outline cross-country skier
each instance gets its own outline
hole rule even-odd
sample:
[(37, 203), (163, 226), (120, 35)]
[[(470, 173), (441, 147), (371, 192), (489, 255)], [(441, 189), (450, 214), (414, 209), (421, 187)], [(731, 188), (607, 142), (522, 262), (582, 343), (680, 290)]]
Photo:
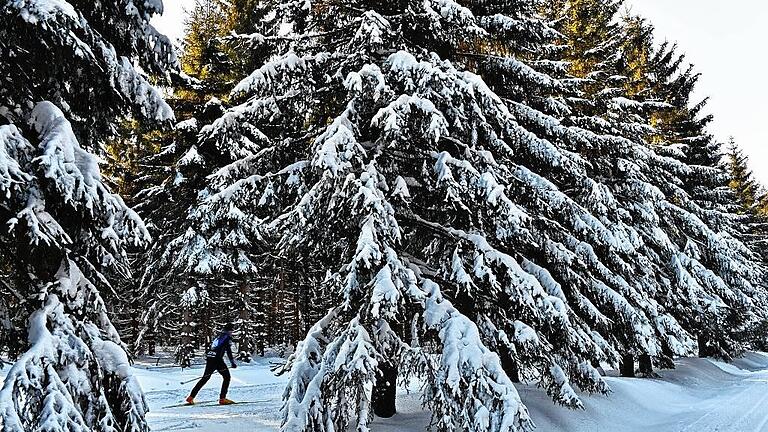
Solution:
[(231, 377), (228, 369), (224, 361), (225, 351), (233, 368), (238, 368), (234, 361), (231, 349), (232, 335), (234, 328), (233, 324), (227, 323), (217, 337), (212, 343), (210, 348), (206, 353), (206, 367), (203, 376), (197, 383), (185, 401), (189, 404), (195, 404), (194, 399), (200, 390), (208, 381), (213, 373), (218, 372), (222, 375), (223, 379), (220, 395), (219, 404), (223, 406), (236, 403), (226, 398)]

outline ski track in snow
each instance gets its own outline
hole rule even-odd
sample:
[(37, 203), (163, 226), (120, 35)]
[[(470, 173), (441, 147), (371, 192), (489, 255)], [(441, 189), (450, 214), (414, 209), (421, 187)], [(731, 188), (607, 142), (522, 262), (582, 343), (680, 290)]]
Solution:
[[(676, 370), (660, 371), (661, 379), (627, 379), (612, 377), (607, 378), (613, 391), (610, 395), (583, 395), (585, 411), (573, 411), (554, 405), (544, 392), (534, 386), (519, 386), (519, 391), (540, 431), (545, 432), (647, 432), (768, 432), (768, 355), (751, 353), (731, 365), (702, 359), (683, 359), (678, 361)], [(255, 404), (227, 406), (195, 406), (162, 409), (163, 406), (181, 403), (194, 383), (181, 386), (180, 381), (191, 379), (202, 372), (201, 366), (181, 371), (177, 368), (159, 369), (136, 367), (135, 371), (144, 390), (151, 409), (148, 418), (152, 431), (271, 432), (279, 431), (281, 399), (285, 379), (269, 372), (269, 359), (258, 359), (254, 364), (241, 366), (234, 371), (229, 397), (237, 401), (261, 401)], [(398, 414), (390, 419), (375, 419), (371, 429), (375, 432), (423, 432), (429, 421), (429, 414), (422, 409), (418, 390), (415, 386), (409, 394), (403, 389), (398, 398)], [(199, 402), (217, 399), (221, 378), (216, 374), (198, 397)]]

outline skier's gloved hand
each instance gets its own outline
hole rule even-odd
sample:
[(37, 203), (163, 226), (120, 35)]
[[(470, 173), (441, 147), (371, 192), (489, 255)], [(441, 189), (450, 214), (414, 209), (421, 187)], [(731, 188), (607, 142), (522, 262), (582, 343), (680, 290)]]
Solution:
[(233, 369), (237, 368), (237, 365), (233, 363), (231, 366)]

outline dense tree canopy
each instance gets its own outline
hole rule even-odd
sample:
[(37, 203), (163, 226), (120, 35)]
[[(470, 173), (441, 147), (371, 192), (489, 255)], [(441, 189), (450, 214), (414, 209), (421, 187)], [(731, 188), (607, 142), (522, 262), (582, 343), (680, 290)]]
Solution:
[[(11, 431), (52, 430), (146, 431), (146, 404), (128, 367), (127, 346), (137, 355), (167, 345), (186, 368), (224, 322), (236, 322), (239, 357), (245, 361), (271, 347), (289, 355), (278, 371), (288, 376), (282, 413), (284, 431), (367, 430), (373, 415), (393, 415), (396, 384), (415, 378), (423, 381), (423, 400), (436, 431), (523, 432), (535, 427), (515, 382), (540, 384), (556, 404), (582, 409), (580, 392), (607, 393), (601, 366), (619, 367), (624, 376), (670, 366), (676, 356), (713, 355), (728, 359), (748, 349), (763, 347), (767, 311), (764, 196), (735, 145), (726, 151), (707, 130), (706, 102), (691, 97), (699, 76), (673, 43), (655, 43), (653, 24), (628, 12), (622, 0), (400, 0), (396, 1), (198, 0), (189, 13), (180, 59), (148, 20), (163, 9), (161, 0), (96, 2), (27, 0), (0, 5), (0, 177), (0, 235), (0, 351), (17, 361), (0, 391), (0, 428)], [(153, 84), (174, 85), (167, 102)]]
[[(365, 429), (372, 413), (392, 413), (392, 382), (415, 375), (427, 382), (424, 398), (438, 430), (526, 430), (532, 424), (511, 382), (523, 379), (540, 383), (558, 404), (582, 406), (575, 389), (596, 393), (608, 390), (595, 367), (605, 361), (633, 374), (636, 358), (644, 374), (680, 355), (735, 355), (750, 344), (750, 330), (764, 321), (764, 268), (751, 244), (745, 241), (715, 141), (704, 129), (709, 120), (689, 98), (697, 77), (670, 45), (654, 46), (649, 23), (623, 14), (622, 2), (591, 0), (567, 2), (461, 2), (445, 1), (380, 3), (361, 0), (343, 5), (332, 2), (266, 2), (225, 12), (231, 34), (215, 41), (250, 59), (255, 68), (226, 95), (218, 118), (195, 116), (193, 141), (175, 141), (172, 173), (189, 195), (176, 235), (157, 245), (151, 273), (177, 279), (176, 284), (149, 280), (161, 293), (148, 301), (176, 318), (172, 301), (205, 290), (206, 300), (250, 324), (247, 340), (262, 331), (253, 321), (271, 319), (244, 306), (264, 303), (264, 291), (285, 295), (298, 312), (280, 324), (308, 332), (282, 370), (290, 375), (284, 409), (284, 430), (328, 430), (352, 424)], [(177, 341), (183, 353), (195, 348), (190, 338)], [(154, 314), (153, 327), (162, 328), (162, 314)]]

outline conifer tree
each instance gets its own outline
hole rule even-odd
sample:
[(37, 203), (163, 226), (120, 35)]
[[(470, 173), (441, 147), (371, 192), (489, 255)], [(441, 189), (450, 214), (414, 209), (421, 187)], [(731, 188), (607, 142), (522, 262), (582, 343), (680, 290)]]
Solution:
[(733, 190), (741, 205), (741, 213), (759, 213), (760, 200), (763, 194), (760, 186), (749, 167), (749, 159), (738, 146), (733, 138), (731, 138), (727, 150), (727, 164), (730, 177), (729, 187)]
[(130, 114), (136, 118), (164, 122), (172, 118), (172, 112), (160, 95), (133, 66), (132, 61), (139, 61), (146, 72), (164, 77), (169, 65), (176, 65), (175, 54), (167, 38), (156, 31), (148, 22), (153, 14), (162, 12), (162, 1), (154, 0), (136, 4), (131, 0), (81, 4), (77, 1), (52, 3), (36, 1), (6, 3), (0, 10), (0, 52), (5, 60), (0, 65), (0, 74), (6, 78), (0, 90), (0, 114), (12, 123), (23, 122), (31, 107), (42, 98), (52, 100), (73, 122), (74, 130), (78, 137), (102, 139), (115, 131), (114, 118)]
[(147, 252), (139, 257), (135, 267), (143, 269), (138, 285), (139, 296), (147, 306), (141, 318), (141, 329), (135, 342), (137, 352), (152, 351), (157, 340), (175, 349), (177, 362), (185, 367), (191, 365), (191, 357), (198, 346), (207, 342), (202, 336), (205, 332), (195, 326), (202, 321), (198, 314), (203, 310), (198, 300), (209, 295), (202, 282), (169, 272), (163, 260), (165, 249), (170, 241), (183, 233), (187, 226), (185, 219), (210, 168), (198, 149), (197, 140), (200, 124), (222, 114), (221, 102), (214, 98), (203, 106), (195, 108), (194, 116), (178, 123), (172, 132), (166, 135), (158, 152), (143, 159), (145, 169), (144, 176), (139, 183), (141, 188), (133, 199), (136, 203), (136, 209), (143, 218), (154, 238), (153, 243)]
[[(436, 428), (451, 429), (454, 421), (485, 416), (482, 406), (496, 406), (488, 420), (471, 421), (475, 430), (513, 430), (527, 427), (527, 415), (518, 400), (502, 397), (497, 391), (515, 392), (499, 358), (485, 343), (500, 351), (526, 377), (541, 373), (541, 380), (558, 402), (572, 406), (580, 404), (569, 382), (572, 378), (589, 390), (606, 389), (590, 362), (601, 358), (600, 349), (583, 322), (570, 329), (568, 318), (559, 285), (533, 262), (517, 262), (510, 247), (519, 242), (535, 249), (522, 225), (529, 223), (523, 208), (509, 200), (506, 188), (542, 187), (540, 176), (496, 160), (510, 157), (512, 144), (499, 136), (518, 134), (524, 141), (513, 146), (545, 165), (565, 157), (515, 124), (507, 107), (476, 76), (428, 54), (423, 44), (436, 52), (457, 53), (460, 41), (482, 37), (482, 25), (514, 31), (512, 19), (475, 18), (471, 11), (450, 2), (440, 14), (426, 4), (391, 5), (392, 10), (362, 2), (364, 15), (326, 3), (309, 12), (297, 5), (288, 4), (261, 39), (284, 53), (240, 83), (232, 95), (243, 102), (201, 132), (201, 141), (215, 143), (223, 154), (239, 152), (237, 160), (210, 177), (201, 205), (208, 206), (205, 222), (193, 224), (203, 229), (224, 221), (214, 208), (249, 210), (261, 231), (259, 247), (278, 247), (271, 255), (286, 257), (293, 274), (307, 274), (303, 267), (312, 262), (329, 269), (330, 275), (314, 281), (333, 302), (330, 312), (317, 323), (286, 367), (292, 376), (285, 408), (285, 430), (320, 429), (327, 419), (341, 427), (351, 420), (346, 407), (359, 407), (354, 421), (362, 428), (369, 420), (372, 399), (378, 412), (392, 414), (391, 393), (404, 357), (407, 368), (434, 377), (425, 401), (436, 409)], [(206, 235), (208, 250), (226, 264), (241, 253), (230, 244), (212, 243), (216, 235)], [(474, 351), (489, 355), (485, 366), (453, 350), (460, 333)], [(473, 374), (500, 383), (503, 387), (473, 387)], [(304, 44), (291, 44), (311, 28), (323, 35)], [(455, 368), (466, 376), (441, 384), (440, 376)], [(471, 384), (469, 400), (460, 403), (451, 395)], [(431, 351), (441, 356), (443, 362), (434, 369), (426, 359)], [(557, 340), (558, 352), (547, 353), (545, 336)], [(333, 364), (363, 366), (359, 371), (325, 368)], [(504, 185), (516, 168), (521, 179), (514, 185)], [(493, 232), (495, 247), (476, 231)], [(354, 390), (336, 410), (338, 395)], [(315, 103), (300, 96), (311, 93), (325, 102)], [(415, 18), (424, 12), (435, 21), (424, 23)], [(470, 120), (466, 128), (457, 126), (459, 117)], [(414, 322), (412, 329), (400, 328), (398, 322)], [(464, 100), (468, 107), (459, 109), (454, 100)], [(364, 388), (378, 383), (372, 394)], [(416, 54), (397, 50), (406, 46)], [(419, 155), (415, 162), (403, 155)]]
[[(685, 56), (679, 53), (675, 45), (665, 42), (655, 49), (645, 48), (642, 72), (638, 78), (646, 96), (651, 95), (665, 104), (661, 109), (655, 110), (648, 115), (648, 123), (655, 129), (648, 140), (659, 154), (676, 159), (690, 166), (690, 171), (682, 180), (681, 186), (700, 208), (700, 216), (721, 230), (738, 231), (738, 221), (729, 216), (735, 211), (733, 193), (728, 187), (728, 178), (721, 164), (721, 144), (706, 130), (714, 117), (703, 113), (707, 105), (707, 99), (696, 101), (692, 96), (700, 75), (694, 71), (694, 67), (685, 63)], [(642, 46), (648, 46), (653, 39), (649, 32), (636, 29), (651, 29), (650, 25), (638, 18), (629, 18), (630, 25), (636, 30), (634, 38)]]
[[(197, 3), (187, 22), (186, 42), (182, 62), (186, 71), (198, 78), (177, 89), (171, 102), (184, 120), (177, 125), (175, 133), (169, 134), (159, 152), (147, 158), (144, 163), (149, 169), (142, 182), (142, 189), (135, 199), (140, 213), (146, 220), (156, 240), (149, 252), (142, 257), (139, 266), (145, 270), (140, 286), (141, 297), (150, 305), (142, 319), (142, 328), (136, 342), (140, 350), (150, 349), (156, 339), (160, 338), (175, 349), (177, 362), (186, 366), (191, 364), (197, 348), (207, 346), (216, 326), (226, 321), (236, 322), (239, 330), (237, 337), (240, 360), (249, 360), (254, 351), (264, 352), (265, 345), (278, 345), (295, 342), (298, 329), (289, 329), (297, 320), (286, 321), (279, 316), (286, 314), (297, 315), (297, 295), (273, 288), (278, 285), (292, 287), (290, 283), (278, 283), (277, 271), (266, 277), (257, 276), (254, 269), (244, 273), (240, 267), (211, 281), (208, 274), (177, 257), (180, 250), (197, 248), (200, 237), (190, 227), (191, 221), (208, 216), (197, 207), (199, 193), (203, 192), (205, 178), (232, 161), (234, 156), (221, 151), (209, 142), (199, 142), (198, 133), (221, 115), (222, 102), (214, 96), (222, 96), (223, 88), (230, 80), (244, 78), (243, 65), (258, 58), (264, 60), (268, 54), (257, 49), (246, 35), (228, 36), (234, 28), (246, 30), (251, 15), (258, 14), (255, 4), (245, 8), (243, 2), (221, 2), (216, 0)], [(185, 298), (198, 298), (188, 292), (196, 289), (198, 280), (204, 280), (212, 302), (204, 309), (198, 305), (181, 311), (176, 306)], [(230, 220), (229, 225), (216, 228), (229, 242), (238, 236), (228, 230), (237, 231), (244, 221)], [(202, 319), (202, 312), (218, 318), (218, 322)], [(198, 327), (206, 322), (206, 328)]]
[[(135, 198), (138, 210), (156, 239), (149, 251), (141, 257), (138, 267), (145, 270), (139, 282), (141, 297), (148, 306), (141, 320), (141, 330), (135, 345), (141, 352), (149, 350), (158, 338), (174, 349), (176, 361), (185, 367), (191, 365), (200, 348), (208, 346), (218, 327), (228, 321), (237, 324), (238, 358), (248, 362), (255, 351), (263, 353), (266, 345), (277, 345), (295, 342), (295, 336), (278, 341), (278, 336), (296, 335), (297, 331), (287, 329), (295, 320), (286, 321), (277, 317), (294, 309), (296, 296), (282, 290), (278, 293), (280, 271), (270, 271), (271, 276), (260, 277), (254, 267), (221, 267), (220, 259), (197, 255), (208, 251), (203, 242), (211, 230), (225, 243), (246, 237), (237, 232), (248, 222), (230, 218), (227, 224), (197, 232), (194, 223), (208, 216), (209, 209), (199, 208), (198, 204), (205, 188), (205, 178), (232, 160), (232, 156), (219, 152), (209, 143), (198, 141), (198, 132), (223, 113), (221, 102), (214, 98), (197, 110), (192, 117), (176, 125), (174, 133), (169, 134), (160, 152), (147, 158), (144, 165), (149, 168), (142, 183), (144, 187)], [(210, 268), (205, 266), (213, 266), (219, 273), (212, 279)], [(237, 209), (227, 209), (228, 214), (237, 216)]]
[[(745, 245), (719, 232), (722, 228), (709, 213), (703, 211), (685, 188), (697, 172), (719, 175), (718, 169), (688, 165), (684, 160), (658, 156), (655, 151), (666, 154), (667, 147), (662, 144), (650, 146), (654, 130), (650, 120), (655, 112), (674, 108), (651, 86), (644, 83), (650, 75), (647, 64), (653, 53), (648, 51), (652, 45), (647, 39), (651, 33), (641, 20), (617, 19), (620, 2), (581, 0), (565, 3), (563, 11), (549, 11), (564, 38), (560, 43), (570, 47), (563, 59), (580, 67), (570, 69), (580, 80), (583, 90), (566, 96), (570, 109), (562, 121), (601, 135), (610, 134), (622, 138), (602, 145), (603, 139), (591, 140), (590, 146), (578, 151), (590, 157), (590, 166), (598, 170), (591, 177), (606, 179), (620, 209), (620, 217), (637, 237), (640, 256), (628, 261), (644, 264), (627, 277), (640, 287), (654, 300), (649, 313), (662, 337), (661, 352), (639, 353), (648, 371), (648, 356), (654, 356), (664, 364), (670, 364), (671, 354), (683, 354), (691, 350), (691, 335), (697, 335), (700, 343), (711, 338), (705, 351), (727, 357), (741, 349), (735, 339), (743, 327), (760, 319), (759, 308), (751, 308), (753, 300), (764, 301), (764, 289), (756, 289), (762, 279)], [(713, 282), (706, 274), (705, 269), (711, 269), (720, 277)], [(735, 292), (724, 287), (731, 284), (739, 288)], [(688, 115), (688, 106), (676, 105)], [(706, 245), (702, 250), (695, 246), (697, 242)], [(669, 330), (683, 327), (684, 333)], [(725, 325), (726, 319), (739, 321)], [(594, 203), (584, 202), (590, 209)], [(684, 96), (687, 103), (690, 93)], [(626, 372), (632, 374), (632, 366)]]
[(183, 45), (183, 53), (180, 60), (184, 71), (191, 76), (201, 79), (210, 77), (213, 68), (217, 68), (222, 59), (217, 54), (216, 39), (224, 34), (225, 18), (224, 6), (220, 0), (195, 0), (194, 6), (187, 16), (185, 23), (186, 28)]
[(3, 246), (0, 307), (12, 321), (1, 329), (2, 350), (17, 358), (0, 391), (0, 429), (7, 431), (47, 430), (64, 432), (73, 430), (148, 431), (144, 417), (147, 407), (135, 378), (131, 375), (124, 346), (111, 320), (105, 300), (113, 287), (111, 283), (128, 274), (126, 249), (147, 244), (150, 238), (140, 218), (108, 189), (100, 172), (98, 158), (87, 150), (98, 150), (117, 128), (118, 120), (128, 116), (151, 123), (165, 124), (174, 118), (169, 106), (133, 64), (140, 64), (145, 72), (161, 75), (177, 65), (169, 42), (148, 24), (151, 16), (162, 11), (161, 1), (134, 2), (129, 0), (104, 3), (30, 1), (5, 3), (0, 9), (0, 73), (4, 77), (0, 86), (0, 178), (0, 217), (5, 228), (0, 237)]
[(729, 186), (737, 200), (738, 213), (742, 216), (739, 221), (744, 228), (743, 235), (763, 259), (763, 263), (768, 263), (768, 255), (766, 247), (768, 241), (768, 196), (762, 186), (758, 183), (749, 167), (749, 159), (739, 147), (732, 137), (726, 152), (726, 165), (730, 179)]
[[(541, 226), (537, 229), (548, 241), (563, 242), (557, 245), (571, 250), (588, 263), (604, 262), (595, 268), (557, 261), (554, 256), (537, 256), (537, 261), (546, 262), (554, 278), (573, 289), (572, 304), (583, 320), (602, 335), (611, 348), (604, 353), (609, 362), (616, 362), (620, 351), (658, 352), (657, 342), (647, 338), (654, 320), (660, 337), (685, 341), (684, 332), (671, 318), (653, 304), (632, 303), (641, 298), (641, 294), (631, 289), (629, 283), (638, 275), (651, 276), (641, 267), (632, 270), (633, 258), (627, 254), (637, 253), (635, 246), (626, 241), (638, 235), (627, 224), (627, 218), (616, 211), (610, 185), (600, 183), (615, 174), (600, 172), (592, 180), (583, 178), (591, 166), (611, 167), (611, 162), (587, 164), (579, 158), (575, 158), (577, 168), (550, 170), (523, 152), (515, 162), (531, 167), (552, 182), (551, 189), (569, 191), (566, 204), (555, 202), (544, 193), (538, 199), (559, 210), (554, 213), (546, 208), (536, 209), (566, 228), (566, 241), (561, 240), (562, 233), (551, 233), (551, 227)], [(480, 47), (480, 69), (486, 82), (510, 104), (517, 119), (528, 128), (571, 151), (576, 151), (590, 158), (601, 158), (609, 154), (599, 148), (616, 148), (616, 138), (605, 139), (575, 128), (564, 128), (557, 124), (557, 120), (529, 109), (534, 106), (555, 116), (572, 115), (579, 109), (570, 106), (577, 90), (562, 61), (550, 60), (543, 56), (568, 52), (554, 40), (563, 34), (530, 22), (535, 4), (510, 2), (495, 8), (526, 23), (525, 29), (536, 29), (534, 39), (539, 45), (519, 46), (519, 38), (502, 46), (505, 53), (515, 54), (517, 58), (534, 58), (531, 69), (521, 68), (521, 63), (497, 55), (498, 44), (489, 48)], [(606, 91), (591, 106), (591, 115), (596, 115), (600, 106), (611, 110), (615, 104)], [(503, 28), (500, 40), (513, 38), (515, 27), (495, 25), (496, 29)], [(604, 320), (596, 319), (592, 302), (606, 306), (600, 313), (611, 318)], [(597, 91), (600, 77), (614, 74), (598, 74), (591, 78), (591, 89)], [(615, 31), (605, 33), (607, 39), (599, 43), (614, 45), (619, 43), (612, 38)], [(498, 16), (480, 17), (481, 22), (497, 24)], [(595, 248), (587, 251), (569, 237), (575, 234), (579, 242)], [(556, 79), (541, 73), (530, 74), (539, 69), (562, 79)], [(602, 49), (614, 59), (619, 59), (614, 50)], [(654, 282), (645, 280), (634, 285), (646, 286)], [(611, 63), (605, 59), (600, 67), (609, 68)], [(593, 285), (596, 271), (601, 283)], [(581, 120), (586, 122), (594, 120), (581, 114)], [(514, 376), (515, 367), (507, 367)], [(483, 7), (476, 14), (487, 13)], [(586, 140), (590, 142), (590, 149), (584, 146)], [(593, 229), (584, 231), (585, 224)], [(598, 124), (608, 123), (602, 119)], [(585, 212), (584, 207), (594, 213)]]

